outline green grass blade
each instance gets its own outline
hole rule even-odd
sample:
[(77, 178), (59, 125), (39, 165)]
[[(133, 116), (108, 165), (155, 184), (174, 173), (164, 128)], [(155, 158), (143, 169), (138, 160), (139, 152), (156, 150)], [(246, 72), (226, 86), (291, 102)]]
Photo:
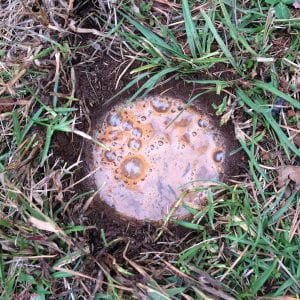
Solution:
[(229, 50), (226, 46), (221, 37), (218, 33), (212, 21), (209, 16), (204, 12), (206, 11), (201, 10), (201, 13), (204, 18), (206, 23), (213, 35), (217, 42), (224, 54), (228, 59), (234, 68), (238, 69), (237, 65), (234, 58)]
[(205, 228), (202, 225), (196, 224), (189, 222), (181, 220), (175, 220), (175, 224), (176, 224), (183, 227), (188, 229), (197, 231), (202, 230)]
[(282, 98), (287, 101), (296, 108), (299, 109), (300, 109), (300, 102), (296, 100), (290, 96), (275, 88), (275, 87), (268, 83), (262, 82), (264, 81), (255, 80), (254, 83), (257, 87), (270, 92), (275, 95)]
[(42, 149), (41, 161), (41, 165), (42, 167), (47, 159), (48, 153), (50, 147), (52, 136), (54, 132), (51, 126), (49, 126), (46, 131), (46, 138), (43, 150)]
[(73, 277), (74, 275), (74, 274), (66, 272), (60, 271), (58, 271), (51, 274), (51, 275), (53, 279), (60, 279), (64, 278)]
[(35, 55), (34, 55), (32, 59), (34, 60), (39, 59), (45, 58), (47, 56), (54, 51), (54, 47), (50, 47), (46, 48), (41, 51)]
[(235, 26), (232, 23), (229, 15), (225, 5), (223, 2), (224, 1), (219, 1), (222, 12), (224, 16), (224, 22), (226, 26), (229, 30), (229, 32), (231, 36), (233, 41), (239, 41), (249, 53), (255, 56), (258, 54), (250, 47), (250, 46), (247, 41), (243, 36), (243, 35), (238, 33)]
[(192, 57), (195, 58), (197, 57), (196, 49), (197, 47), (198, 53), (201, 48), (195, 25), (192, 19), (192, 18), (189, 7), (188, 0), (183, 0), (182, 3), (182, 7), (183, 15), (184, 19), (185, 29), (187, 36), (188, 43), (191, 51)]
[(13, 123), (14, 133), (16, 141), (16, 144), (19, 145), (22, 141), (22, 136), (19, 123), (18, 118), (18, 111), (16, 110), (15, 109), (12, 113), (12, 117)]
[(141, 97), (146, 96), (153, 88), (158, 81), (164, 76), (177, 70), (179, 68), (175, 67), (169, 67), (171, 68), (166, 68), (162, 70), (148, 79), (131, 97), (127, 100), (126, 104), (128, 104), (140, 96)]
[(202, 95), (207, 94), (213, 91), (213, 89), (208, 89), (203, 92), (199, 93), (195, 95), (186, 102), (188, 103), (186, 103), (181, 111), (167, 124), (166, 128), (170, 127), (182, 114), (192, 103), (194, 101), (199, 97)]
[(150, 30), (143, 26), (143, 25), (127, 15), (120, 11), (118, 12), (131, 23), (149, 42), (164, 51), (175, 54), (180, 57), (185, 58), (185, 54), (184, 56), (183, 53), (177, 51), (166, 43), (165, 41)]
[(204, 85), (208, 85), (212, 84), (215, 85), (216, 91), (220, 91), (226, 88), (231, 86), (229, 82), (222, 80), (186, 80), (186, 82), (194, 83)]
[(149, 63), (151, 64), (144, 65), (140, 67), (136, 68), (129, 73), (132, 74), (139, 73), (139, 72), (147, 70), (158, 67), (160, 65), (156, 63)]
[(270, 277), (273, 271), (275, 270), (277, 263), (275, 260), (272, 265), (264, 271), (260, 277), (255, 280), (256, 281), (252, 284), (252, 288), (251, 290), (253, 295), (257, 295), (256, 294), (263, 286), (268, 279), (270, 279)]
[(105, 105), (109, 104), (112, 100), (116, 99), (116, 98), (127, 90), (138, 82), (142, 79), (149, 75), (151, 73), (146, 73), (148, 72), (141, 74), (140, 74), (134, 79), (131, 81), (122, 89), (112, 97), (105, 102)]
[(297, 155), (300, 156), (300, 151), (288, 138), (275, 120), (271, 114), (271, 113), (270, 109), (268, 109), (262, 108), (260, 104), (258, 103), (253, 102), (246, 94), (242, 89), (238, 88), (237, 90), (237, 94), (241, 101), (242, 101), (252, 109), (258, 113), (261, 113), (273, 129), (277, 135), (281, 143), (286, 146), (291, 150)]
[(273, 215), (271, 219), (268, 223), (269, 227), (270, 226), (277, 222), (290, 207), (294, 200), (296, 196), (296, 194), (295, 192), (291, 194), (291, 195), (287, 200), (285, 204)]
[(25, 137), (26, 135), (29, 131), (35, 122), (40, 116), (44, 109), (43, 107), (40, 107), (35, 113), (31, 119), (29, 121), (25, 127), (23, 128), (20, 139), (21, 139), (21, 142)]
[(215, 229), (214, 222), (214, 204), (212, 190), (209, 188), (207, 192), (208, 206), (208, 216), (209, 222), (213, 230)]

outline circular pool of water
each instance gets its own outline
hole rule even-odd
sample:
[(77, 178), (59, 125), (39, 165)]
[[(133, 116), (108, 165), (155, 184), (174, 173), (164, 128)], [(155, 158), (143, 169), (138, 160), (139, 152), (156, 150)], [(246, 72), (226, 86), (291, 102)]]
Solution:
[[(214, 181), (219, 180), (224, 172), (225, 162), (227, 155), (224, 138), (210, 117), (195, 108), (189, 107), (184, 110), (185, 103), (181, 100), (162, 96), (151, 96), (134, 102), (127, 106), (117, 105), (103, 115), (95, 127), (94, 138), (107, 146), (109, 150), (96, 145), (92, 149), (91, 169), (97, 169), (94, 176), (96, 186), (99, 188), (99, 194), (102, 200), (123, 216), (139, 220), (149, 220), (158, 221), (163, 219), (170, 211), (184, 191), (197, 187), (204, 181)], [(184, 197), (184, 202), (193, 207), (199, 208), (201, 199), (205, 198), (205, 193), (190, 192)], [(187, 215), (187, 211), (180, 206), (175, 212), (175, 217), (183, 217)]]

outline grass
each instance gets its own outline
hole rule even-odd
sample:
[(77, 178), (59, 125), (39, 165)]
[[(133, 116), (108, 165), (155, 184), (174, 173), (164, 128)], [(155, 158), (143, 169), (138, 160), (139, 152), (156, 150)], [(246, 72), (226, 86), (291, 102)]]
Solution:
[[(251, 299), (261, 296), (277, 297), (285, 295), (300, 296), (300, 212), (299, 189), (290, 181), (281, 187), (277, 184), (279, 167), (299, 165), (299, 87), (299, 27), (299, 10), (291, 10), (289, 19), (277, 19), (268, 1), (183, 1), (162, 6), (162, 1), (141, 1), (140, 6), (133, 7), (132, 1), (123, 1), (116, 5), (111, 1), (99, 1), (85, 18), (96, 28), (91, 32), (78, 15), (72, 1), (67, 5), (55, 5), (50, 0), (48, 6), (40, 6), (33, 2), (25, 6), (22, 1), (8, 1), (4, 9), (1, 23), (0, 104), (9, 102), (17, 103), (0, 113), (0, 299), (34, 298), (41, 299), (116, 299), (146, 297), (152, 299)], [(183, 80), (224, 95), (224, 102), (215, 110), (224, 124), (231, 119), (235, 126), (235, 136), (247, 158), (247, 172), (227, 184), (219, 183), (205, 188), (208, 194), (207, 207), (200, 211), (193, 209), (179, 199), (193, 217), (190, 221), (176, 220), (178, 225), (187, 229), (192, 233), (167, 250), (129, 256), (130, 242), (124, 246), (123, 236), (113, 240), (102, 230), (99, 237), (103, 242), (104, 260), (98, 260), (92, 255), (87, 233), (93, 227), (83, 226), (81, 210), (94, 191), (76, 194), (75, 172), (81, 165), (80, 157), (70, 166), (60, 158), (52, 156), (53, 139), (57, 132), (79, 135), (83, 138), (93, 139), (77, 128), (84, 117), (75, 93), (78, 84), (74, 78), (73, 59), (98, 41), (105, 51), (114, 51), (130, 64), (134, 63), (139, 66), (126, 71), (122, 76), (132, 76), (132, 81), (107, 101), (112, 102), (119, 95), (139, 83), (139, 87), (129, 101), (146, 94), (161, 81), (170, 79)], [(71, 45), (66, 39), (79, 29), (87, 38), (86, 46)], [(156, 236), (156, 245), (166, 243), (167, 227), (173, 216), (169, 214)], [(86, 264), (91, 259), (98, 276), (85, 273)], [(219, 76), (218, 71), (231, 70), (233, 77)], [(114, 247), (122, 248), (122, 260), (114, 255)], [(194, 77), (199, 73), (207, 75), (207, 80), (200, 80)], [(75, 17), (75, 31), (69, 28)], [(120, 44), (127, 50), (120, 54)], [(92, 55), (87, 60), (91, 65), (94, 59)]]

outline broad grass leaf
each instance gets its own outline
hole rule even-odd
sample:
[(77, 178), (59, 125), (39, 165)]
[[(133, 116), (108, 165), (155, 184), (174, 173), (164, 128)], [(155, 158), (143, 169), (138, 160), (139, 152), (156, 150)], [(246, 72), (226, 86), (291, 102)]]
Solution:
[(274, 7), (275, 11), (275, 14), (278, 19), (289, 19), (290, 17), (290, 13), (289, 9), (284, 3), (280, 2)]

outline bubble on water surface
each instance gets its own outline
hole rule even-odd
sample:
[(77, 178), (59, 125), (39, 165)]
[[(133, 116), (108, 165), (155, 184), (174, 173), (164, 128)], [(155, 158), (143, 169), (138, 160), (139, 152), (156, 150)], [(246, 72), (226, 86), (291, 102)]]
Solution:
[(121, 164), (121, 171), (124, 176), (129, 179), (137, 179), (141, 177), (143, 175), (145, 167), (143, 162), (140, 158), (136, 157), (128, 157), (130, 158), (126, 158)]
[(224, 151), (216, 151), (214, 154), (214, 160), (219, 163), (220, 162), (222, 162), (224, 160), (225, 156), (225, 155)]
[(111, 151), (106, 151), (105, 154), (104, 153), (106, 159), (110, 162), (116, 161), (115, 160), (116, 158), (116, 154)]
[(142, 137), (142, 130), (139, 128), (133, 128), (132, 133), (133, 136), (138, 138), (141, 137)]
[(116, 126), (120, 125), (122, 121), (119, 115), (115, 113), (113, 113), (109, 115), (108, 118), (108, 125), (116, 127)]
[(155, 98), (151, 100), (152, 107), (153, 107), (155, 111), (163, 113), (168, 111), (170, 107), (170, 105), (166, 99), (155, 97)]
[(133, 149), (138, 150), (140, 149), (142, 145), (141, 141), (134, 139), (130, 139), (128, 145), (129, 147)]

